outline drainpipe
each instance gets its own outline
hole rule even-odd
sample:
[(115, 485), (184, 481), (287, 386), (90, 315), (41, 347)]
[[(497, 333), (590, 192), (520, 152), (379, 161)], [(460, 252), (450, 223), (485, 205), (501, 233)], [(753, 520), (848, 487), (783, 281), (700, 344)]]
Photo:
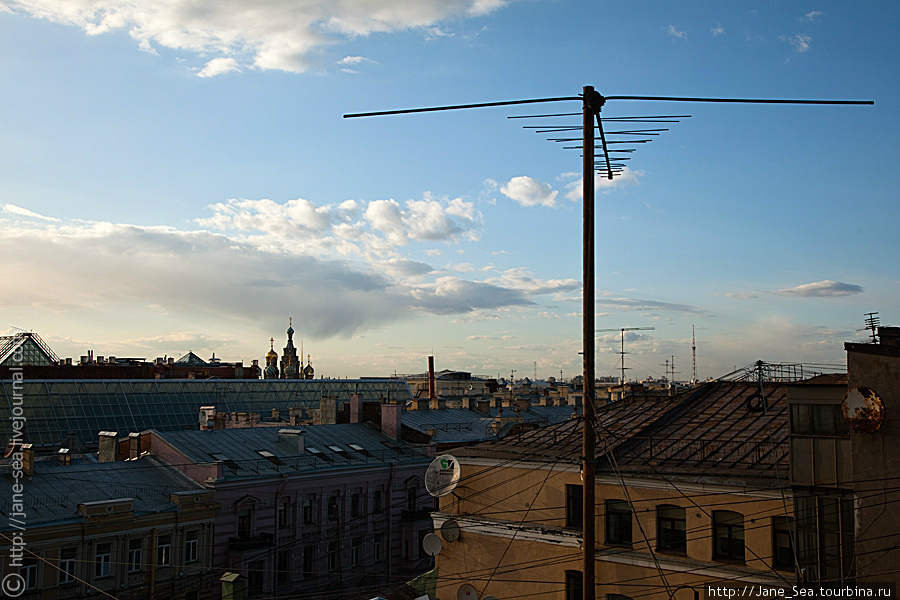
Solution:
[(157, 557), (156, 547), (157, 543), (157, 528), (153, 528), (151, 531), (150, 546), (149, 544), (148, 552), (151, 556), (150, 586), (149, 595), (150, 600), (153, 600), (155, 592), (156, 579)]

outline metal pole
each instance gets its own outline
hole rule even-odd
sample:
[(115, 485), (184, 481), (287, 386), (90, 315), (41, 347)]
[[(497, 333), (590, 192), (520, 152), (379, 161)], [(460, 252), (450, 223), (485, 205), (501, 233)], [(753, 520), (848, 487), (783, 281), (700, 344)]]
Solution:
[(595, 315), (594, 298), (595, 294), (594, 283), (594, 107), (588, 102), (594, 92), (593, 86), (584, 86), (583, 121), (583, 406), (583, 600), (595, 600), (595, 471), (594, 467), (595, 443), (593, 424), (595, 418), (594, 405), (595, 366), (594, 361), (594, 321)]

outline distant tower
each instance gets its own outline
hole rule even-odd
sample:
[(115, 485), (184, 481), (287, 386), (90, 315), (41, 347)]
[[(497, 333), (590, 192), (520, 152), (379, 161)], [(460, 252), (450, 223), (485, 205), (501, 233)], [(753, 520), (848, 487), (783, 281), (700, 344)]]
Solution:
[(307, 362), (306, 366), (302, 369), (302, 378), (307, 379), (313, 379), (314, 377), (315, 371), (310, 362), (310, 356), (311, 355), (307, 354)]
[(294, 331), (292, 327), (292, 317), (289, 320), (289, 327), (286, 332), (288, 336), (288, 340), (283, 352), (281, 362), (281, 371), (280, 375), (282, 379), (297, 379), (300, 375), (299, 359), (292, 338)]
[(693, 378), (693, 382), (697, 382), (696, 361), (696, 345), (695, 338), (694, 325), (692, 325), (692, 364)]
[(264, 379), (279, 379), (278, 359), (278, 355), (274, 350), (274, 338), (270, 338), (270, 350), (266, 355), (266, 366), (264, 372)]

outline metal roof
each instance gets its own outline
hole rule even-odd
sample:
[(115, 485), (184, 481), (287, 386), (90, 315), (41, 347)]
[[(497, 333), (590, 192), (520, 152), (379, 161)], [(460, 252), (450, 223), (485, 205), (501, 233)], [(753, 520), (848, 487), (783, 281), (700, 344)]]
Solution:
[[(195, 463), (212, 463), (218, 461), (224, 462), (223, 475), (226, 480), (274, 477), (307, 471), (349, 468), (357, 469), (365, 465), (379, 465), (425, 461), (430, 460), (424, 453), (388, 436), (367, 424), (335, 424), (277, 428), (266, 427), (213, 430), (201, 430), (154, 433), (174, 447)], [(297, 438), (285, 434), (290, 431), (303, 431), (305, 451), (300, 454)]]
[[(766, 402), (762, 403), (757, 395), (759, 388), (756, 382), (712, 382), (671, 397), (635, 397), (598, 407), (597, 472), (619, 470), (631, 473), (665, 473), (693, 479), (708, 477), (737, 477), (741, 480), (786, 478), (788, 465), (788, 415), (785, 384), (765, 384), (763, 390)], [(457, 457), (488, 458), (503, 460), (521, 460), (575, 464), (581, 461), (583, 417), (457, 451)], [(615, 469), (610, 459), (609, 453), (615, 457)]]
[[(423, 433), (434, 430), (432, 441), (439, 443), (464, 443), (496, 439), (497, 435), (491, 429), (500, 414), (500, 409), (492, 408), (486, 413), (465, 409), (447, 409), (406, 411), (402, 413), (402, 425)], [(572, 418), (573, 406), (547, 406), (531, 405), (527, 410), (517, 413), (522, 422), (533, 424), (540, 427)], [(507, 407), (502, 410), (505, 417), (516, 416), (515, 407)], [(504, 429), (510, 428), (508, 422)], [(506, 432), (501, 429), (501, 435)]]
[[(201, 486), (161, 460), (151, 456), (145, 456), (133, 461), (98, 463), (95, 456), (73, 456), (70, 464), (64, 466), (55, 457), (35, 461), (33, 476), (23, 481), (25, 510), (28, 527), (53, 523), (78, 522), (84, 518), (78, 513), (78, 504), (128, 498), (133, 499), (133, 510), (135, 515), (175, 510), (175, 505), (170, 499), (170, 494), (175, 492), (204, 490)], [(4, 495), (0, 500), (0, 512), (6, 517), (13, 515), (12, 496)], [(8, 530), (14, 527), (10, 518), (2, 518), (1, 530)]]

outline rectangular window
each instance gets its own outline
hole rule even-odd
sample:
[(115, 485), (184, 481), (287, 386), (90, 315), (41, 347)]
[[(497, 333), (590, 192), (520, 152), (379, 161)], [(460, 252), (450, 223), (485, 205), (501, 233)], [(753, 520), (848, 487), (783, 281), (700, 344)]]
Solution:
[(662, 551), (679, 552), (686, 552), (686, 519), (685, 508), (673, 505), (659, 505), (657, 508), (657, 548)]
[(140, 572), (142, 568), (142, 539), (129, 539), (128, 554), (128, 573)]
[(384, 546), (385, 534), (381, 533), (374, 534), (373, 547), (373, 557), (375, 561), (382, 561), (384, 558)]
[(239, 538), (250, 538), (252, 531), (252, 511), (249, 509), (238, 510), (237, 519), (237, 533)]
[(361, 493), (354, 493), (351, 497), (351, 518), (358, 518), (361, 514)]
[(265, 578), (265, 560), (257, 560), (248, 563), (247, 568), (247, 592), (248, 596), (258, 595), (263, 592), (263, 586)]
[(316, 575), (316, 546), (306, 546), (303, 550), (303, 577), (309, 577)]
[(843, 418), (840, 404), (792, 404), (790, 416), (791, 433), (802, 435), (821, 435), (838, 436), (849, 435), (849, 429)]
[(383, 491), (379, 489), (374, 491), (373, 498), (373, 513), (382, 513), (384, 508), (383, 495)]
[(278, 524), (279, 528), (287, 528), (291, 526), (292, 522), (291, 502), (288, 498), (278, 505)]
[(851, 579), (854, 575), (854, 540), (855, 518), (852, 499), (847, 497), (821, 495), (823, 496), (795, 496), (796, 532), (798, 560), (801, 568), (807, 569), (807, 576), (810, 581), (832, 581), (843, 582)]
[(329, 571), (334, 571), (338, 570), (339, 566), (339, 556), (340, 548), (338, 542), (329, 542), (328, 546), (327, 563), (327, 567)]
[(794, 570), (793, 533), (793, 524), (791, 518), (783, 517), (773, 517), (772, 522), (773, 546), (773, 569)]
[(621, 544), (630, 545), (632, 542), (632, 512), (628, 502), (621, 500), (606, 500), (606, 524), (605, 531), (607, 544)]
[(315, 496), (311, 496), (304, 500), (303, 507), (303, 518), (304, 524), (308, 525), (315, 523)]
[(185, 563), (197, 562), (199, 559), (199, 531), (189, 531), (186, 533), (185, 552)]
[(24, 558), (19, 573), (24, 581), (24, 589), (29, 590), (37, 589), (37, 566), (38, 562), (36, 558)]
[(359, 564), (360, 560), (362, 545), (362, 537), (354, 537), (351, 542), (350, 563), (351, 566), (356, 566)]
[(276, 578), (279, 583), (286, 583), (290, 581), (291, 570), (292, 554), (290, 550), (286, 550), (278, 553), (277, 562), (277, 569)]
[(416, 487), (409, 487), (407, 490), (407, 510), (410, 512), (415, 512), (417, 509), (417, 501), (418, 491)]
[(565, 600), (582, 600), (583, 596), (583, 575), (581, 571), (571, 570), (565, 570)]
[(327, 519), (330, 521), (337, 521), (339, 518), (339, 496), (332, 496), (328, 498), (327, 511)]
[(111, 543), (103, 543), (96, 546), (94, 577), (97, 578), (110, 577), (111, 557)]
[(60, 551), (58, 578), (58, 583), (62, 584), (72, 582), (75, 580), (76, 572), (76, 548), (68, 548)]
[(167, 566), (171, 564), (171, 535), (162, 535), (158, 538), (156, 560), (156, 566)]
[(744, 532), (743, 515), (730, 511), (713, 511), (713, 533), (714, 541), (713, 558), (723, 560), (744, 560)]
[(583, 485), (572, 485), (566, 484), (566, 527), (581, 527), (583, 523)]

